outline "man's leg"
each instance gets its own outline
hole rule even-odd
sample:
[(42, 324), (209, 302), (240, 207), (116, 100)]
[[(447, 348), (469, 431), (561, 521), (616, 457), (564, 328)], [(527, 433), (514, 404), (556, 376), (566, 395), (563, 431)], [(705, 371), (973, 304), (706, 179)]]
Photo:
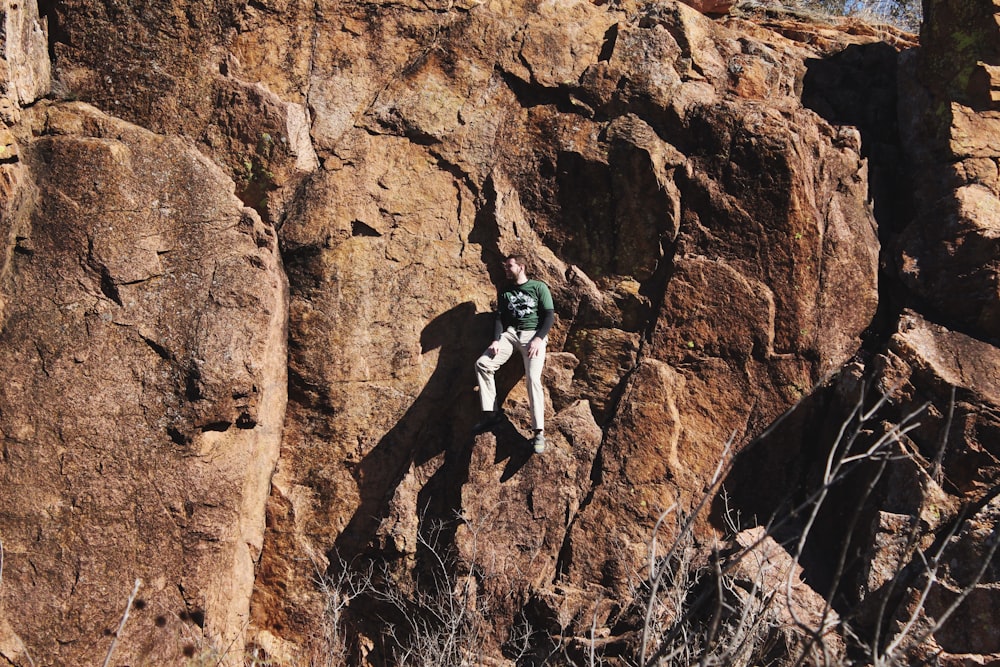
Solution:
[[(546, 347), (543, 346), (539, 355), (533, 358), (528, 356), (528, 344), (533, 336), (534, 332), (523, 332), (519, 345), (519, 349), (522, 355), (525, 371), (525, 378), (535, 438), (536, 451), (544, 450), (544, 437), (542, 433), (544, 429), (544, 395), (541, 378), (544, 365)], [(548, 342), (544, 338), (543, 342)]]
[(500, 349), (494, 356), (484, 353), (477, 361), (475, 365), (483, 415), (482, 419), (473, 428), (477, 431), (483, 431), (494, 425), (498, 420), (498, 410), (496, 390), (494, 377), (495, 373), (510, 357), (513, 351), (513, 336), (505, 330), (500, 339)]

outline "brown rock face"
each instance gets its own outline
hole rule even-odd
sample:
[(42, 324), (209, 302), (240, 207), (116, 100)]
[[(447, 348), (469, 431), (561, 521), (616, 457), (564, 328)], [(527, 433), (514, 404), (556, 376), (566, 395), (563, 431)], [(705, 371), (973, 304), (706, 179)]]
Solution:
[[(316, 37), (309, 70), (275, 68), (250, 39), (283, 22), (283, 16), (246, 8), (236, 28), (204, 20), (211, 8), (181, 14), (155, 11), (127, 21), (137, 35), (154, 35), (170, 24), (200, 46), (188, 51), (176, 43), (158, 52), (176, 95), (149, 105), (149, 87), (136, 79), (135, 39), (100, 66), (90, 35), (64, 4), (57, 7), (61, 84), (156, 130), (188, 134), (227, 167), (244, 202), (278, 221), (291, 289), (288, 326), (292, 399), (284, 418), (283, 453), (272, 480), (268, 542), (259, 564), (254, 612), (256, 642), (274, 654), (303, 655), (325, 602), (311, 581), (341, 559), (378, 556), (420, 570), (421, 540), (431, 522), (467, 518), (454, 532), (456, 555), (474, 569), (488, 555), (502, 581), (515, 581), (522, 601), (569, 587), (626, 593), (642, 564), (652, 525), (667, 502), (695, 503), (727, 438), (742, 443), (852, 352), (875, 307), (875, 242), (855, 136), (818, 123), (797, 101), (803, 49), (791, 43), (733, 42), (731, 32), (687, 7), (670, 4), (632, 20), (586, 3), (522, 13), (523, 25), (498, 5), (438, 15), (393, 8), (363, 22), (348, 12), (310, 17)], [(275, 284), (236, 272), (275, 266), (263, 260), (218, 260), (218, 270), (182, 269), (190, 312), (206, 311), (200, 325), (181, 326), (173, 320), (171, 292), (158, 288), (165, 261), (219, 244), (200, 235), (180, 253), (166, 241), (180, 234), (132, 213), (105, 216), (104, 210), (142, 211), (143, 201), (194, 214), (200, 199), (179, 208), (168, 194), (189, 189), (183, 175), (167, 176), (160, 186), (82, 211), (102, 224), (87, 235), (85, 261), (106, 307), (152, 306), (110, 320), (121, 337), (135, 325), (140, 346), (170, 369), (149, 412), (169, 450), (209, 453), (236, 434), (268, 426), (261, 417), (264, 360), (277, 349), (269, 336), (282, 311), (263, 295), (236, 286)], [(537, 462), (520, 454), (525, 398), (520, 384), (507, 398), (513, 429), (474, 441), (467, 434), (476, 410), (468, 370), (487, 337), (492, 277), (500, 255), (524, 246), (535, 254), (534, 272), (551, 283), (559, 310), (549, 367), (551, 452)], [(224, 599), (210, 583), (232, 571), (203, 559), (185, 571), (184, 604), (204, 611), (205, 637), (228, 640), (240, 613), (238, 596)], [(248, 488), (218, 454), (220, 469), (196, 474), (179, 465), (158, 464), (190, 479), (212, 479), (221, 497), (210, 503), (189, 483), (185, 520), (210, 536), (222, 526), (194, 511), (203, 504), (237, 517), (252, 500), (218, 490)], [(72, 191), (55, 167), (94, 159), (79, 149), (44, 160), (58, 139), (32, 139), (41, 202), (62, 201), (48, 193)], [(43, 132), (104, 139), (108, 132), (83, 111), (54, 107)], [(236, 206), (237, 223), (219, 226), (263, 251), (271, 246), (266, 226)], [(302, 181), (318, 165), (301, 133), (302, 74), (311, 78), (312, 138), (324, 168)], [(114, 152), (92, 169), (115, 175)], [(80, 5), (99, 27), (114, 17)], [(112, 86), (97, 91), (98, 68), (108, 68)], [(258, 480), (270, 470), (266, 455), (249, 473)], [(41, 628), (14, 630), (41, 646)], [(229, 306), (246, 313), (237, 326), (223, 316)], [(224, 57), (222, 34), (233, 35), (234, 55)], [(156, 281), (156, 299), (132, 296)], [(227, 190), (217, 173), (202, 190)], [(372, 50), (373, 35), (395, 48)], [(246, 451), (238, 438), (225, 451)]]
[(684, 3), (705, 14), (726, 14), (734, 6), (734, 2), (727, 0), (684, 0)]
[(997, 164), (1000, 159), (1000, 109), (993, 97), (995, 68), (1000, 62), (1000, 31), (997, 27), (1000, 7), (992, 0), (961, 3), (942, 0), (929, 3), (918, 72), (926, 87), (913, 96), (916, 102), (904, 116), (909, 132), (906, 144), (915, 167), (919, 216), (898, 239), (898, 267), (904, 283), (957, 326), (994, 339), (1000, 335), (995, 235), (1000, 199), (1000, 181)]
[(3, 220), (9, 229), (0, 361), (6, 380), (0, 390), (3, 495), (0, 501), (4, 553), (2, 654), (9, 661), (96, 663), (104, 656), (135, 580), (142, 580), (133, 622), (119, 639), (122, 654), (161, 664), (181, 661), (184, 653), (208, 651), (243, 641), (254, 574), (263, 539), (263, 509), (284, 418), (286, 289), (274, 232), (240, 204), (223, 172), (184, 141), (156, 135), (77, 104), (35, 106), (25, 120), (35, 133), (21, 145), (20, 182), (12, 197), (19, 205)]
[[(573, 602), (589, 609), (601, 595), (621, 600), (636, 581), (658, 514), (674, 500), (689, 508), (698, 499), (728, 438), (744, 442), (854, 351), (877, 303), (874, 279), (877, 251), (855, 134), (819, 124), (796, 100), (802, 48), (786, 44), (756, 70), (725, 66), (744, 55), (730, 48), (726, 29), (683, 6), (670, 6), (631, 22), (581, 3), (551, 18), (542, 7), (521, 34), (491, 6), (450, 18), (445, 39), (386, 86), (350, 128), (317, 138), (324, 167), (307, 185), (308, 196), (281, 229), (292, 290), (290, 329), (293, 400), (271, 510), (275, 548), (264, 552), (255, 616), (268, 650), (294, 656), (315, 623), (274, 589), (288, 581), (308, 582), (315, 569), (364, 556), (392, 560), (405, 569), (423, 567), (421, 539), (433, 522), (462, 516), (453, 541), (459, 559), (489, 582), (504, 581), (519, 593), (497, 611), (488, 644), (498, 646), (525, 599), (542, 617), (557, 616), (564, 590), (589, 590)], [(477, 411), (469, 368), (488, 338), (488, 311), (500, 255), (524, 246), (534, 253), (533, 272), (551, 284), (558, 306), (549, 367), (550, 449), (539, 462), (523, 451), (527, 413), (520, 383), (506, 399), (513, 427), (474, 441), (467, 433)], [(613, 609), (599, 605), (601, 626), (613, 624)], [(459, 47), (468, 42), (496, 45), (497, 52)], [(757, 101), (778, 95), (773, 107)]]
[[(434, 664), (584, 664), (591, 656), (634, 665), (648, 640), (644, 616), (667, 628), (697, 617), (702, 588), (678, 588), (645, 615), (653, 574), (670, 567), (726, 588), (733, 605), (783, 599), (766, 614), (766, 643), (782, 655), (718, 653), (724, 664), (761, 664), (829, 651), (995, 653), (997, 647), (968, 630), (995, 602), (996, 572), (967, 564), (992, 557), (996, 476), (996, 235), (995, 38), (990, 3), (931, 2), (926, 56), (900, 58), (900, 87), (913, 97), (896, 124), (896, 50), (863, 29), (726, 17), (732, 3), (318, 2), (157, 1), (140, 4), (60, 0), (7, 5), (0, 138), (0, 480), (0, 541), (0, 664), (94, 664), (114, 649), (121, 664), (179, 664), (187, 657), (229, 664), (398, 664), (407, 650)], [(471, 435), (480, 408), (471, 367), (489, 340), (502, 255), (525, 250), (557, 303), (545, 374), (548, 450), (531, 455), (527, 396), (515, 362), (497, 376), (508, 419), (490, 434)], [(835, 484), (822, 483), (826, 450), (853, 416), (864, 386), (892, 394), (852, 436), (852, 448), (892, 440)], [(924, 642), (880, 644), (872, 628), (938, 617), (965, 589), (968, 600)], [(974, 49), (948, 56), (963, 80), (952, 81), (928, 63), (952, 44), (953, 20), (976, 26)], [(787, 508), (820, 489), (819, 531)], [(54, 55), (55, 94), (82, 102), (37, 101), (48, 89), (48, 45)], [(926, 402), (928, 418), (900, 435), (893, 427)], [(119, 637), (116, 631), (135, 580), (141, 587)], [(954, 553), (936, 579), (918, 565)], [(670, 560), (649, 559), (654, 539), (663, 553), (678, 539)], [(780, 527), (763, 528), (772, 511), (786, 512)]]
[[(1000, 648), (992, 637), (971, 630), (997, 607), (997, 537), (1000, 533), (997, 514), (997, 446), (1000, 358), (996, 347), (925, 322), (915, 315), (907, 314), (891, 344), (883, 380), (901, 386), (902, 408), (925, 399), (932, 405), (920, 428), (912, 432), (913, 447), (930, 462), (930, 480), (910, 472), (897, 479), (919, 478), (922, 490), (902, 504), (897, 498), (906, 498), (905, 492), (889, 496), (895, 507), (919, 518), (925, 531), (951, 519), (954, 525), (948, 532), (938, 531), (937, 541), (926, 549), (930, 554), (939, 548), (946, 563), (933, 585), (920, 581), (931, 590), (924, 614), (936, 619), (961, 596), (962, 601), (932, 637), (946, 654), (999, 654)], [(901, 607), (912, 614), (918, 602), (908, 598)], [(903, 485), (894, 481), (890, 489)]]
[[(996, 519), (997, 465), (997, 380), (1000, 375), (1000, 353), (995, 346), (930, 323), (912, 312), (905, 312), (886, 350), (871, 363), (872, 401), (882, 394), (889, 398), (868, 423), (861, 449), (873, 447), (896, 424), (907, 426), (900, 439), (889, 438), (891, 456), (882, 462), (871, 460), (854, 472), (846, 488), (837, 490), (829, 511), (823, 515), (828, 549), (835, 550), (848, 543), (862, 554), (855, 572), (849, 566), (844, 595), (854, 597), (855, 623), (873, 623), (878, 616), (890, 627), (882, 651), (899, 655), (909, 651), (938, 654), (946, 664), (961, 664), (967, 654), (985, 654), (995, 660), (996, 644), (972, 629), (996, 607), (996, 552), (999, 527)], [(840, 493), (856, 495), (867, 486), (869, 503), (860, 511), (865, 528), (848, 533), (844, 522), (852, 515), (842, 510), (851, 500)], [(860, 386), (857, 375), (845, 372), (840, 385), (841, 397), (854, 402)]]
[(3, 83), (3, 95), (5, 99), (1, 111), (7, 124), (11, 122), (10, 116), (16, 109), (30, 104), (48, 93), (50, 84), (50, 63), (47, 51), (48, 45), (45, 22), (39, 19), (37, 0), (27, 0), (23, 2), (12, 2), (5, 0), (0, 6), (0, 23), (3, 29), (4, 46), (0, 64), (0, 79)]

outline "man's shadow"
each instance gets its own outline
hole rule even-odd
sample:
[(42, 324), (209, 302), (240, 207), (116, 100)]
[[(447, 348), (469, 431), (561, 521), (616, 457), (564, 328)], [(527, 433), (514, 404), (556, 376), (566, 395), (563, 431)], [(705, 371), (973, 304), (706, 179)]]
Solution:
[[(496, 437), (494, 465), (506, 460), (506, 464), (500, 478), (501, 483), (511, 479), (527, 462), (533, 453), (531, 441), (519, 432), (509, 420), (505, 419), (491, 431)], [(523, 366), (519, 352), (515, 351), (510, 360), (495, 373), (498, 405), (502, 407), (509, 393), (524, 376)]]
[[(421, 352), (440, 349), (435, 370), (417, 397), (401, 418), (363, 459), (353, 471), (360, 494), (360, 504), (348, 524), (338, 537), (331, 555), (331, 568), (338, 562), (351, 560), (378, 548), (373, 542), (383, 521), (389, 514), (395, 493), (412, 467), (421, 467), (443, 454), (443, 462), (418, 493), (417, 500), (422, 532), (427, 522), (446, 523), (455, 518), (461, 510), (461, 490), (468, 477), (474, 438), (470, 428), (481, 412), (478, 399), (470, 389), (475, 383), (474, 364), (492, 336), (493, 318), (491, 313), (477, 313), (474, 303), (465, 302), (434, 318), (421, 332)], [(516, 432), (508, 422), (495, 429), (498, 436), (497, 461), (508, 459), (503, 479), (510, 478), (528, 458), (520, 459), (506, 431)], [(510, 379), (511, 373), (498, 374), (498, 394), (504, 398), (519, 378)]]

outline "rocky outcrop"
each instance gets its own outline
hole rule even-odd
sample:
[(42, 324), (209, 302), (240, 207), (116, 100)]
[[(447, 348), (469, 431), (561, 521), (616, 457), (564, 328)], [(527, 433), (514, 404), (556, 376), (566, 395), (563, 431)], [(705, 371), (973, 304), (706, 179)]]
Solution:
[[(290, 331), (293, 403), (271, 509), (275, 548), (264, 552), (256, 609), (266, 647), (292, 656), (314, 622), (270, 587), (308, 580), (332, 561), (379, 557), (420, 569), (420, 534), (430, 522), (464, 517), (454, 539), (458, 555), (474, 568), (484, 558), (529, 599), (560, 600), (553, 587), (592, 588), (591, 598), (626, 595), (641, 570), (653, 525), (670, 502), (695, 503), (730, 436), (743, 443), (855, 350), (875, 307), (877, 249), (855, 134), (821, 125), (798, 101), (802, 46), (729, 43), (727, 29), (680, 5), (652, 11), (631, 22), (584, 3), (561, 8), (557, 19), (543, 7), (522, 26), (487, 6), (445, 18), (437, 44), (418, 60), (386, 63), (397, 72), (354, 117), (355, 126), (314, 134), (325, 167), (309, 181), (302, 207), (286, 219), (281, 231), (292, 288)], [(477, 413), (468, 369), (488, 336), (488, 312), (500, 254), (526, 246), (535, 256), (534, 272), (550, 282), (558, 302), (549, 378), (553, 423), (551, 441), (545, 464), (523, 460), (524, 396), (518, 384), (506, 400), (513, 428), (473, 441), (467, 432)], [(533, 470), (538, 464), (560, 470), (558, 489), (547, 489)], [(313, 74), (328, 86), (347, 70)], [(397, 30), (395, 15), (380, 29)], [(767, 48), (763, 61), (747, 55)]]
[(8, 125), (14, 120), (15, 110), (32, 103), (49, 92), (51, 63), (48, 56), (48, 43), (45, 21), (39, 19), (37, 0), (27, 0), (23, 2), (12, 2), (5, 0), (0, 7), (0, 18), (4, 37), (0, 62), (0, 79), (4, 101), (0, 112)]
[(882, 595), (893, 599), (882, 622), (893, 628), (917, 627), (906, 640), (926, 636), (925, 654), (935, 653), (944, 665), (998, 659), (998, 647), (970, 628), (996, 608), (996, 551), (999, 534), (995, 508), (1000, 469), (995, 443), (998, 368), (994, 231), (996, 211), (1000, 206), (997, 172), (995, 69), (1000, 57), (1000, 4), (989, 0), (961, 3), (942, 1), (927, 3), (919, 55), (904, 62), (903, 92), (914, 102), (899, 116), (915, 189), (915, 216), (890, 242), (901, 283), (914, 295), (905, 299), (925, 315), (905, 310), (885, 351), (870, 364), (876, 386), (893, 397), (878, 417), (895, 424), (917, 410), (921, 416), (904, 440), (905, 462), (890, 464), (890, 475), (879, 487), (885, 495), (868, 541), (871, 557), (869, 606)]
[[(903, 536), (915, 532), (923, 537), (919, 548), (934, 561), (945, 563), (937, 572), (918, 567), (922, 557), (902, 551), (898, 553), (917, 560), (907, 573), (930, 592), (925, 607), (916, 596), (903, 597), (897, 614), (903, 618), (941, 619), (945, 610), (961, 595), (963, 601), (931, 635), (943, 654), (999, 654), (997, 646), (969, 628), (998, 604), (995, 554), (1000, 528), (996, 518), (997, 454), (996, 439), (1000, 357), (997, 347), (928, 323), (912, 313), (906, 313), (884, 359), (879, 381), (885, 392), (897, 387), (894, 410), (910, 410), (926, 401), (919, 427), (908, 432), (905, 447), (918, 465), (907, 462), (896, 463), (885, 486), (887, 495), (881, 511), (892, 513), (918, 525), (896, 530), (883, 525), (877, 531), (885, 538), (874, 542), (902, 545)], [(871, 559), (874, 567), (891, 560), (884, 557)]]
[(684, 0), (685, 4), (690, 6), (702, 13), (710, 15), (717, 14), (725, 14), (729, 12), (736, 3), (730, 0)]
[[(970, 629), (996, 605), (995, 557), (998, 532), (993, 510), (997, 489), (995, 460), (997, 347), (929, 322), (912, 311), (905, 311), (885, 349), (866, 362), (850, 364), (830, 387), (796, 408), (805, 414), (764, 441), (785, 454), (789, 469), (802, 471), (793, 487), (826, 490), (820, 497), (778, 492), (773, 505), (743, 504), (739, 484), (755, 484), (749, 476), (769, 463), (736, 464), (732, 503), (744, 510), (784, 517), (778, 503), (792, 500), (815, 512), (813, 533), (802, 551), (793, 549), (813, 589), (823, 592), (864, 651), (885, 658), (934, 655), (943, 665), (996, 660), (996, 651)], [(827, 421), (811, 432), (800, 425)], [(788, 539), (794, 545), (800, 536), (792, 532)], [(766, 456), (758, 444), (751, 453)]]
[[(908, 146), (918, 187), (918, 219), (909, 225), (898, 241), (898, 269), (905, 284), (953, 325), (996, 340), (1000, 334), (1000, 316), (997, 304), (995, 228), (1000, 192), (998, 173), (1000, 106), (991, 91), (997, 86), (996, 67), (1000, 60), (1000, 37), (996, 22), (1000, 6), (991, 0), (964, 3), (932, 2), (927, 9), (929, 19), (923, 32), (924, 47), (915, 63), (921, 85), (913, 88), (911, 113), (904, 115), (907, 132), (904, 143)], [(955, 300), (954, 294), (968, 295)]]
[(0, 392), (3, 494), (0, 504), (4, 560), (0, 656), (16, 664), (97, 663), (104, 657), (135, 582), (139, 587), (131, 625), (118, 637), (120, 653), (160, 664), (177, 663), (194, 654), (243, 643), (264, 528), (264, 508), (285, 414), (287, 297), (276, 234), (234, 196), (232, 181), (188, 142), (153, 134), (79, 103), (66, 105), (38, 104), (23, 113), (17, 163), (10, 168), (18, 175), (4, 222), (7, 239), (0, 363), (6, 380)]
[[(7, 70), (3, 149), (0, 437), (2, 580), (0, 584), (0, 663), (95, 663), (114, 646), (123, 661), (169, 663), (196, 655), (238, 665), (246, 654), (290, 666), (333, 655), (346, 664), (392, 664), (441, 594), (469, 620), (454, 658), (478, 664), (580, 662), (599, 646), (606, 660), (633, 660), (647, 643), (650, 619), (666, 628), (696, 615), (706, 592), (679, 588), (654, 612), (644, 613), (656, 574), (677, 566), (724, 586), (733, 605), (784, 601), (762, 612), (778, 655), (744, 653), (719, 660), (769, 662), (811, 651), (887, 650), (911, 616), (927, 624), (968, 590), (953, 619), (898, 650), (988, 655), (996, 650), (964, 630), (993, 603), (994, 575), (964, 565), (989, 552), (995, 492), (993, 216), (996, 168), (992, 119), (993, 34), (950, 56), (964, 84), (933, 68), (966, 5), (932, 2), (922, 55), (896, 55), (912, 38), (848, 25), (728, 11), (731, 3), (313, 2), (152, 2), (143, 6), (64, 0), (44, 4), (55, 76), (57, 101), (38, 101), (48, 84), (33, 2), (10, 8), (6, 58), (35, 64)], [(496, 432), (476, 437), (472, 364), (488, 340), (501, 256), (527, 250), (534, 274), (551, 285), (557, 309), (545, 375), (548, 451), (530, 455), (526, 393), (513, 365), (499, 377), (508, 419)], [(846, 431), (854, 448), (879, 447), (835, 485), (824, 483), (825, 451)], [(839, 429), (878, 391), (890, 395), (861, 429)], [(782, 502), (818, 496), (822, 532)], [(942, 553), (957, 554), (945, 573), (920, 567)], [(135, 580), (142, 581), (127, 624), (116, 630)], [(928, 402), (920, 427), (893, 429)], [(913, 104), (896, 120), (896, 83)], [(994, 15), (979, 1), (974, 26)]]
[[(813, 572), (841, 572), (817, 580), (835, 606), (852, 611), (841, 620), (851, 628), (866, 628), (859, 635), (864, 651), (873, 656), (932, 656), (942, 664), (986, 664), (997, 659), (997, 648), (970, 629), (995, 608), (997, 528), (994, 508), (1000, 471), (995, 450), (997, 357), (994, 311), (995, 293), (991, 223), (997, 204), (991, 102), (974, 79), (995, 61), (998, 6), (990, 2), (969, 3), (929, 2), (921, 49), (899, 58), (899, 92), (907, 102), (897, 118), (907, 169), (901, 174), (887, 169), (893, 152), (880, 143), (885, 137), (867, 106), (848, 89), (833, 97), (826, 91), (820, 108), (827, 117), (856, 118), (875, 169), (882, 169), (884, 188), (873, 188), (876, 212), (895, 200), (898, 209), (880, 229), (890, 271), (883, 279), (881, 316), (893, 328), (841, 372), (829, 390), (812, 395), (768, 440), (771, 445), (750, 450), (766, 462), (741, 461), (731, 478), (734, 487), (747, 484), (779, 456), (787, 457), (797, 488), (829, 487), (817, 516), (824, 529), (813, 552), (801, 553)], [(837, 71), (848, 72), (873, 54), (859, 52), (821, 71), (824, 79)], [(855, 465), (834, 484), (824, 484), (823, 471), (848, 458)], [(765, 515), (779, 511), (781, 493), (770, 503), (741, 505)], [(804, 425), (826, 420), (826, 426), (803, 437)], [(891, 192), (912, 193), (909, 199), (892, 199)], [(827, 453), (812, 462), (809, 450)], [(830, 553), (841, 559), (834, 568)]]

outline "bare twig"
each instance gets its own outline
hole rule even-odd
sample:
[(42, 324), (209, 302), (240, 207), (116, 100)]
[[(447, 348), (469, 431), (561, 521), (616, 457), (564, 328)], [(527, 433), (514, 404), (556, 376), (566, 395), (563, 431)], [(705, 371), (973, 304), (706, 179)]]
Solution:
[(725, 606), (723, 587), (723, 579), (720, 568), (717, 555), (712, 559), (716, 585), (716, 593), (718, 597), (718, 602), (715, 608), (712, 618), (710, 622), (703, 653), (700, 663), (700, 667), (707, 667), (711, 654), (710, 650), (717, 636), (722, 615), (723, 610)]
[[(727, 442), (721, 454), (716, 468), (698, 504), (684, 522), (670, 549), (663, 560), (667, 564), (683, 542), (682, 537), (689, 535), (693, 528), (695, 520), (701, 511), (713, 496), (724, 471), (728, 472), (733, 462), (728, 456), (736, 436), (735, 430)], [(664, 569), (660, 569), (654, 575), (651, 569), (649, 597), (642, 632), (641, 641), (640, 664), (644, 666), (647, 662), (648, 641), (653, 611)], [(667, 514), (673, 510), (673, 506), (663, 513), (656, 523), (654, 533), (651, 539), (655, 539), (656, 532)]]
[(591, 640), (590, 642), (589, 661), (590, 667), (596, 667), (596, 653), (595, 646), (596, 640), (597, 618), (598, 609), (600, 602), (600, 597), (595, 604), (590, 631), (590, 636)]
[[(963, 587), (959, 594), (952, 603), (940, 616), (932, 626), (923, 631), (914, 643), (919, 644), (939, 630), (980, 582), (991, 564), (1000, 544), (1000, 525), (996, 525), (989, 539), (990, 546), (982, 561), (979, 569), (971, 581)], [(890, 646), (887, 653), (896, 648), (900, 642), (894, 641)]]
[(659, 516), (654, 526), (652, 534), (649, 558), (649, 566), (650, 578), (656, 579), (658, 569), (657, 561), (658, 559), (657, 551), (658, 537), (659, 530), (663, 522), (678, 506), (674, 503), (663, 512)]
[(947, 415), (945, 423), (942, 432), (940, 445), (932, 465), (931, 474), (932, 479), (940, 485), (943, 481), (943, 473), (942, 469), (944, 453), (947, 445), (954, 414), (956, 390), (954, 384), (951, 388), (951, 392)]
[(124, 627), (128, 619), (135, 600), (142, 583), (140, 578), (136, 578), (134, 587), (129, 597), (123, 614), (120, 622), (114, 634), (114, 637), (103, 663), (103, 667), (108, 667)]

